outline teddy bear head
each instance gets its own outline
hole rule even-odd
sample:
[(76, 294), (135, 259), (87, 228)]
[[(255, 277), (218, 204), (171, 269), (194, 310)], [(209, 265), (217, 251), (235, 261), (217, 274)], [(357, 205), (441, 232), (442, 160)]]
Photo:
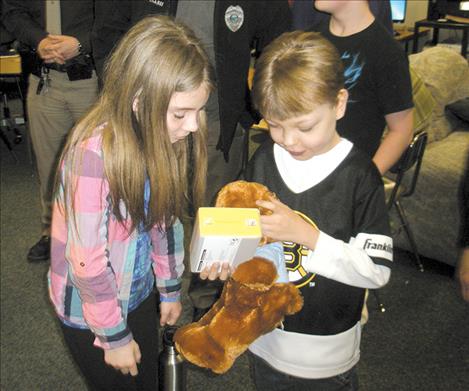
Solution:
[(270, 289), (278, 277), (276, 269), (271, 261), (259, 257), (255, 257), (249, 262), (241, 263), (232, 274), (231, 278), (238, 283), (251, 289), (259, 291), (266, 291)]

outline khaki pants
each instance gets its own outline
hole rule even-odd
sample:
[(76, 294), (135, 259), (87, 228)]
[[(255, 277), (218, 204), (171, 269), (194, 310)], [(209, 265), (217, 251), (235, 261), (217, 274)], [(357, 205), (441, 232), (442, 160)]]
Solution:
[(74, 81), (69, 81), (66, 73), (50, 70), (49, 76), (50, 80), (50, 85), (47, 92), (43, 92), (39, 95), (35, 94), (40, 79), (34, 75), (30, 76), (27, 100), (30, 136), (35, 154), (40, 184), (42, 234), (49, 234), (51, 221), (51, 205), (54, 179), (57, 163), (67, 135), (74, 125), (91, 106), (95, 102), (98, 92), (96, 75), (89, 79)]
[(222, 152), (216, 149), (219, 133), (219, 124), (210, 126), (209, 129), (207, 151), (207, 160), (208, 165), (207, 174), (206, 206), (212, 205), (218, 192), (224, 185), (237, 179), (237, 176), (240, 172), (242, 165), (244, 142), (244, 131), (240, 125), (237, 127), (229, 155), (229, 162), (226, 162)]

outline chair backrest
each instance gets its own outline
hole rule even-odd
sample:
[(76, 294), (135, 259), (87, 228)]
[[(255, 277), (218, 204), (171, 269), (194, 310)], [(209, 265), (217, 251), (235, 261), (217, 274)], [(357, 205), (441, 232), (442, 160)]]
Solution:
[(5, 52), (0, 53), (0, 74), (3, 78), (3, 76), (17, 76), (21, 75), (22, 70), (21, 57), (16, 51), (12, 50), (11, 51)]
[[(426, 146), (428, 136), (426, 132), (421, 132), (416, 134), (411, 142), (398, 161), (390, 170), (391, 173), (396, 174), (395, 185), (389, 198), (388, 203), (388, 207), (392, 207), (399, 190), (399, 197), (408, 197), (412, 195), (416, 186), (422, 161)], [(414, 167), (414, 170), (409, 184), (402, 192), (400, 189), (402, 181), (406, 173)]]

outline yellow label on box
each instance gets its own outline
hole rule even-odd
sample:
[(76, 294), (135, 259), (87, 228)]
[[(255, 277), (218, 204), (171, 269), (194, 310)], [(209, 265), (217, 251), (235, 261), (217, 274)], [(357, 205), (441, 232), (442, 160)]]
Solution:
[(232, 235), (247, 237), (252, 236), (254, 237), (261, 236), (261, 231), (259, 219), (260, 214), (258, 209), (254, 208), (225, 208), (208, 207), (204, 208), (199, 208), (198, 215), (198, 223), (201, 235), (230, 236), (234, 236)]
[(234, 266), (251, 258), (254, 254), (262, 235), (260, 224), (260, 214), (257, 208), (200, 208), (198, 211), (191, 241), (191, 270), (194, 272), (200, 272), (203, 268), (208, 267), (215, 262), (227, 262)]

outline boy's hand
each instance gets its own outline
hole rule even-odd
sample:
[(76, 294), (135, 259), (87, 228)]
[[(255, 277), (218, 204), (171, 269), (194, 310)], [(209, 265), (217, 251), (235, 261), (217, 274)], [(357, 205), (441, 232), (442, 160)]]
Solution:
[(256, 205), (268, 209), (273, 213), (270, 215), (262, 215), (260, 218), (263, 236), (264, 235), (276, 241), (289, 241), (304, 245), (311, 249), (315, 248), (319, 232), (316, 228), (307, 222), (286, 205), (277, 199), (272, 199), (269, 201), (264, 201), (260, 200), (256, 201)]

